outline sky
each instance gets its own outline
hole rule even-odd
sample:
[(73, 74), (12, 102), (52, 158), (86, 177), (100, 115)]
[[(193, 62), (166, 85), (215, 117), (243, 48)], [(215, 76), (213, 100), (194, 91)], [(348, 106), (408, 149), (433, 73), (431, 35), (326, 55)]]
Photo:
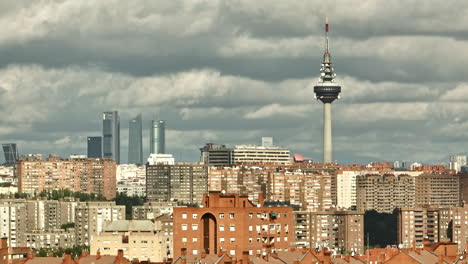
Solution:
[(166, 119), (166, 147), (178, 160), (195, 161), (199, 159), (199, 148), (208, 142), (226, 144), (231, 147), (240, 144), (260, 144), (262, 136), (274, 136), (274, 143), (317, 160), (322, 158), (322, 104), (314, 98), (313, 87), (317, 82), (324, 49), (324, 20), (328, 15), (330, 27), (330, 48), (338, 83), (342, 86), (341, 99), (333, 103), (333, 135), (334, 159), (341, 163), (404, 160), (435, 163), (447, 160), (448, 156), (468, 152), (468, 1), (399, 0), (287, 0), (145, 0), (129, 1), (107, 0), (2, 0), (0, 7), (0, 143), (17, 142), (20, 153), (54, 153), (63, 156), (86, 153), (86, 137), (102, 135), (102, 111), (118, 110), (121, 118), (121, 157), (125, 163), (128, 153), (128, 121), (139, 113), (144, 115), (144, 153), (149, 153), (149, 124), (152, 119)]

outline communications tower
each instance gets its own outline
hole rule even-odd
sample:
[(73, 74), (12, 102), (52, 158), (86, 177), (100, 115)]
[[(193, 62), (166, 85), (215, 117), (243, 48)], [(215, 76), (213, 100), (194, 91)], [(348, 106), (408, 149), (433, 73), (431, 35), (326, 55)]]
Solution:
[(323, 56), (323, 60), (320, 71), (320, 79), (316, 86), (314, 86), (314, 90), (317, 99), (323, 103), (323, 163), (329, 163), (333, 162), (332, 153), (332, 134), (331, 111), (331, 105), (334, 100), (339, 99), (339, 95), (341, 91), (341, 87), (335, 82), (335, 77), (336, 75), (332, 66), (331, 57), (329, 50), (329, 41), (328, 34), (329, 30), (328, 19), (326, 19), (325, 28), (325, 51)]

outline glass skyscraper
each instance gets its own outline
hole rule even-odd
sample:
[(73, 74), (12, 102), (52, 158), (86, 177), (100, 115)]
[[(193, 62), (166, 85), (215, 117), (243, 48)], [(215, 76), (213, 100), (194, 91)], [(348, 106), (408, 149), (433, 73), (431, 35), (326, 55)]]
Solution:
[(152, 120), (151, 124), (150, 133), (150, 153), (155, 154), (164, 154), (165, 152), (165, 121), (163, 120), (157, 120), (159, 121)]
[(142, 115), (140, 114), (136, 116), (136, 117), (129, 121), (129, 134), (128, 157), (128, 164), (143, 164), (143, 159), (142, 136)]
[(117, 111), (112, 111), (108, 112), (103, 112), (103, 133), (102, 152), (104, 158), (109, 158), (115, 160), (119, 165), (120, 161), (120, 121), (119, 116)]
[(98, 136), (99, 137), (88, 137), (87, 140), (87, 154), (88, 158), (101, 158), (102, 156), (102, 137)]
[(5, 158), (5, 162), (7, 165), (11, 165), (16, 164), (16, 163), (18, 160), (18, 155), (16, 143), (8, 143), (6, 144), (2, 144), (2, 147), (4, 152)]

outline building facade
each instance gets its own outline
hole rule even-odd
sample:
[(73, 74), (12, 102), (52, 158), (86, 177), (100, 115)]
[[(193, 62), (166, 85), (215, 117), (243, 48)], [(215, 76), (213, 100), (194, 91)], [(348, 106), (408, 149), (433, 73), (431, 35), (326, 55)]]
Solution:
[(96, 235), (90, 243), (90, 254), (96, 254), (98, 250), (103, 255), (108, 255), (112, 254), (121, 248), (125, 258), (132, 259), (137, 259), (141, 261), (161, 262), (166, 259), (171, 257), (171, 247), (166, 246), (172, 241), (172, 236), (165, 234), (164, 230), (158, 229), (158, 225), (154, 221), (146, 220), (116, 220), (118, 221), (107, 222), (104, 227), (102, 232)]
[(96, 235), (104, 230), (105, 223), (110, 221), (125, 220), (125, 205), (116, 205), (115, 202), (82, 202), (75, 208), (75, 240), (77, 245), (90, 245), (90, 241), (92, 241)]
[(300, 211), (294, 211), (295, 221), (295, 239), (296, 247), (309, 248), (327, 248), (338, 254), (349, 253), (364, 254), (364, 211), (324, 211), (320, 212)]
[(208, 167), (204, 165), (185, 163), (180, 163), (173, 165), (163, 165), (165, 164), (149, 165), (146, 166), (146, 189), (148, 201), (152, 201), (169, 202), (173, 201), (185, 204), (201, 204), (202, 195), (208, 191)]
[(233, 151), (233, 163), (272, 163), (286, 165), (291, 163), (290, 150), (279, 147), (272, 146), (270, 147), (266, 146), (246, 145), (237, 145)]
[(200, 161), (205, 164), (211, 166), (226, 167), (232, 165), (232, 153), (233, 153), (232, 149), (228, 148), (224, 145), (208, 143), (202, 148), (200, 148), (201, 153), (201, 157)]
[(87, 140), (87, 157), (90, 158), (101, 158), (102, 156), (102, 137), (88, 137)]
[(151, 121), (150, 136), (150, 154), (165, 154), (166, 152), (165, 135), (165, 121), (163, 120), (153, 120)]
[(416, 177), (416, 206), (438, 207), (443, 208), (457, 207), (460, 206), (460, 176), (446, 173), (424, 173)]
[(174, 259), (180, 256), (181, 249), (186, 249), (189, 255), (216, 254), (222, 251), (241, 260), (243, 252), (248, 252), (251, 256), (265, 252), (278, 251), (288, 251), (294, 241), (293, 214), (291, 207), (262, 207), (263, 203), (256, 205), (249, 201), (247, 196), (236, 194), (223, 194), (219, 192), (211, 192), (203, 196), (203, 207), (174, 208), (173, 218), (174, 224)]
[(128, 163), (131, 164), (139, 164), (139, 165), (143, 164), (143, 149), (142, 136), (143, 138), (142, 131), (142, 115), (140, 114), (136, 116), (136, 117), (129, 121), (129, 134), (128, 157)]
[(108, 112), (103, 112), (103, 138), (102, 147), (103, 157), (115, 160), (119, 165), (120, 161), (120, 119), (117, 111), (112, 111)]
[(361, 211), (372, 210), (385, 213), (392, 213), (395, 208), (411, 208), (415, 206), (415, 177), (407, 175), (379, 174), (368, 174), (357, 176), (356, 184), (357, 188), (357, 209)]
[(71, 191), (89, 193), (101, 194), (107, 199), (113, 199), (116, 195), (116, 162), (108, 159), (73, 159), (63, 160), (56, 158), (50, 158), (47, 160), (22, 160), (18, 162), (17, 169), (17, 174), (19, 181), (19, 192), (37, 195), (44, 190), (49, 190), (70, 189)]

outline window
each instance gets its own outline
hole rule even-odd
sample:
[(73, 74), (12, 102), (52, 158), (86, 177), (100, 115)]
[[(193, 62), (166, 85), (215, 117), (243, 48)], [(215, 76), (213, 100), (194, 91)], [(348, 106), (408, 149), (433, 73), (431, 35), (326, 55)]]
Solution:
[(230, 231), (235, 231), (235, 225), (230, 225)]
[(181, 226), (182, 230), (187, 230), (187, 224), (182, 224)]
[(221, 237), (220, 239), (220, 243), (224, 243), (225, 239)]
[(198, 230), (198, 224), (192, 224), (192, 230)]
[(230, 243), (235, 243), (235, 238), (230, 238)]
[(195, 219), (197, 219), (198, 215), (199, 214), (192, 214), (192, 218)]
[(192, 251), (193, 255), (197, 255), (198, 254), (198, 250), (193, 249), (195, 250)]
[(192, 240), (192, 242), (197, 242), (198, 240), (198, 238), (197, 237), (193, 237)]
[(248, 215), (249, 219), (251, 219), (253, 218), (253, 213), (249, 213), (249, 217)]
[(185, 237), (183, 237), (182, 240), (183, 243), (187, 242), (187, 238)]
[(187, 213), (183, 213), (182, 215), (182, 219), (187, 219)]
[(284, 217), (287, 218), (287, 213), (284, 213)]
[(235, 256), (235, 250), (230, 250), (230, 254), (231, 256)]
[(219, 225), (219, 229), (220, 231), (224, 231), (225, 228), (224, 225)]
[(220, 213), (219, 216), (220, 219), (224, 219), (224, 213)]
[(234, 213), (230, 213), (230, 219), (234, 219), (235, 218), (235, 214)]
[(253, 231), (253, 226), (251, 225), (249, 225), (249, 231)]
[(141, 243), (146, 244), (149, 242), (145, 240), (142, 240)]
[(249, 243), (252, 243), (253, 242), (253, 238), (249, 238)]
[(288, 241), (288, 237), (284, 237), (284, 241), (287, 242)]

